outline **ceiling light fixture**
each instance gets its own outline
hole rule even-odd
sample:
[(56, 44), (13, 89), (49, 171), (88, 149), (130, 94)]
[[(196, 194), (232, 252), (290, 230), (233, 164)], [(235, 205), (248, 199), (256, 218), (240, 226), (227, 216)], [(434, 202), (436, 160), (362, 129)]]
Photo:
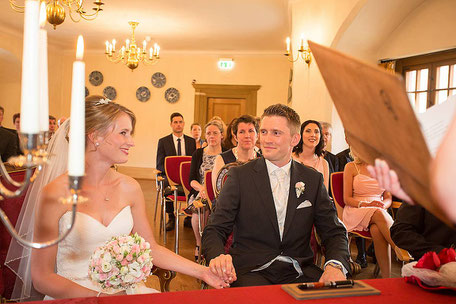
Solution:
[(128, 66), (132, 71), (137, 68), (140, 62), (142, 62), (151, 65), (156, 64), (160, 58), (159, 56), (160, 48), (156, 42), (154, 45), (154, 47), (149, 49), (149, 55), (147, 49), (147, 41), (144, 39), (142, 49), (136, 45), (135, 34), (134, 32), (139, 23), (131, 21), (129, 23), (131, 27), (132, 34), (130, 40), (126, 38), (126, 42), (125, 46), (122, 46), (121, 50), (116, 56), (116, 41), (114, 38), (112, 42), (106, 41), (106, 47), (105, 54), (108, 60), (115, 63), (122, 62)]
[[(84, 0), (40, 0), (46, 3), (46, 10), (47, 20), (56, 30), (56, 26), (64, 22), (66, 14), (64, 9), (67, 9), (70, 17), (73, 22), (78, 22), (82, 19), (90, 21), (95, 19), (100, 11), (102, 11), (101, 7), (105, 4), (100, 0), (96, 0), (92, 3), (96, 6), (91, 9), (95, 12), (87, 13), (84, 9)], [(10, 5), (13, 10), (23, 13), (24, 11), (24, 6), (17, 4), (15, 0), (9, 0)]]

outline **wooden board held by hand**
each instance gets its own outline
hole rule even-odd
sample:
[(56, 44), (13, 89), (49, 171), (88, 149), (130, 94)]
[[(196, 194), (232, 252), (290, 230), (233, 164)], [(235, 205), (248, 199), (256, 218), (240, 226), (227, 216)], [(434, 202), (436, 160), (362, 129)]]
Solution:
[(343, 124), (349, 143), (364, 161), (372, 165), (377, 157), (383, 159), (397, 172), (402, 186), (412, 199), (447, 224), (452, 225), (432, 197), (430, 191), (429, 164), (432, 160), (418, 123), (405, 91), (405, 86), (400, 78), (374, 66), (364, 63), (331, 49), (309, 41), (309, 45)]

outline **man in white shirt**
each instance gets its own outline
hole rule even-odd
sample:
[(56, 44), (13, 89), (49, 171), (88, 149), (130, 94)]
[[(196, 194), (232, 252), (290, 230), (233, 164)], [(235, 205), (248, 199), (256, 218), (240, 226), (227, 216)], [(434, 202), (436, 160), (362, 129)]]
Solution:
[[(196, 143), (193, 138), (183, 134), (185, 123), (182, 114), (176, 112), (171, 114), (170, 119), (170, 125), (172, 129), (172, 133), (164, 137), (159, 140), (157, 149), (156, 168), (162, 172), (162, 176), (165, 176), (165, 170), (164, 165), (165, 157), (170, 156), (178, 156), (183, 155), (191, 156), (196, 149)], [(174, 210), (172, 202), (167, 202), (167, 211), (169, 220), (166, 226), (166, 230), (169, 231), (174, 229), (175, 223)], [(165, 178), (165, 188), (169, 185)]]
[[(212, 271), (222, 277), (233, 286), (248, 286), (305, 282), (344, 280), (349, 269), (350, 271), (347, 231), (338, 219), (334, 205), (329, 198), (320, 173), (291, 159), (292, 148), (299, 142), (300, 119), (297, 113), (286, 105), (277, 104), (267, 108), (262, 117), (260, 131), (260, 144), (264, 156), (244, 165), (230, 169), (228, 177), (217, 201), (217, 208), (211, 216), (202, 238), (202, 251)], [(314, 225), (325, 249), (326, 264), (323, 270), (313, 264), (313, 253), (309, 243)], [(234, 242), (227, 255), (224, 251), (225, 241), (232, 231)]]

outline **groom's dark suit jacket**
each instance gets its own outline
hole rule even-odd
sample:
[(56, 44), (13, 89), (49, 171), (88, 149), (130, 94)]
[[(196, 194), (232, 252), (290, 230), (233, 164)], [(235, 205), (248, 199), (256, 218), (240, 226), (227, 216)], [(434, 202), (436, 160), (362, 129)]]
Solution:
[[(350, 271), (349, 260), (347, 231), (337, 218), (336, 210), (328, 195), (323, 183), (323, 178), (320, 173), (295, 161), (291, 165), (290, 188), (283, 237), (282, 242), (280, 238), (277, 217), (265, 159), (261, 157), (242, 166), (230, 169), (228, 177), (218, 198), (216, 210), (211, 216), (202, 238), (202, 252), (208, 261), (224, 253), (224, 245), (230, 233), (234, 231), (234, 241), (230, 251), (237, 274), (245, 273), (267, 263), (278, 255), (290, 256), (298, 261), (305, 273), (305, 267), (313, 263), (313, 253), (310, 246), (310, 241), (312, 226), (315, 225), (324, 247), (326, 260), (334, 259), (340, 261), (348, 271)], [(305, 191), (297, 198), (295, 186), (300, 181), (305, 183)], [(297, 209), (298, 206), (308, 199), (312, 206)]]

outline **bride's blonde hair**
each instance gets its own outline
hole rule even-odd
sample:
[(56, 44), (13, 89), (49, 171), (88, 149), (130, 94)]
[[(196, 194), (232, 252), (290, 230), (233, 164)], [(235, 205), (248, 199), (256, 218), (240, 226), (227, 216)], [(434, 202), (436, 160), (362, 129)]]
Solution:
[(94, 95), (86, 97), (85, 112), (85, 133), (87, 137), (90, 133), (96, 132), (101, 135), (104, 135), (115, 120), (123, 113), (127, 114), (130, 117), (132, 125), (132, 135), (135, 129), (136, 119), (135, 115), (132, 111), (125, 107), (119, 104), (104, 98), (103, 96)]

